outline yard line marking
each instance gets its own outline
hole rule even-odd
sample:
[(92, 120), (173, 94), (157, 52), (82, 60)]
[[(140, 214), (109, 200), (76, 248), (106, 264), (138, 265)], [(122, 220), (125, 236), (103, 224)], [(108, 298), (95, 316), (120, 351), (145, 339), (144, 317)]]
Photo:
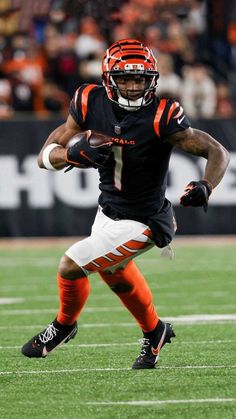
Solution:
[(0, 298), (0, 305), (12, 304), (21, 303), (22, 303), (26, 300), (23, 298)]
[(17, 258), (13, 259), (11, 257), (7, 257), (1, 256), (0, 259), (0, 267), (8, 268), (17, 267), (27, 266), (40, 267), (49, 267), (54, 266), (58, 263), (58, 259), (56, 258), (49, 258), (51, 257), (45, 258), (38, 257), (24, 258), (20, 257), (18, 261)]
[(166, 321), (171, 321), (175, 322), (179, 324), (195, 324), (205, 322), (209, 322), (228, 321), (236, 321), (236, 314), (195, 314), (191, 315), (187, 315), (172, 317), (165, 317)]
[[(139, 342), (138, 341), (136, 342), (130, 342), (104, 343), (100, 343), (78, 344), (71, 344), (65, 347), (59, 348), (57, 349), (65, 349), (67, 350), (71, 348), (93, 348), (112, 347), (133, 346), (139, 346)], [(204, 345), (211, 344), (215, 345), (232, 343), (236, 343), (236, 340), (215, 340), (209, 341), (205, 340), (201, 341), (197, 341), (192, 340), (194, 341), (182, 341), (178, 342), (178, 345)], [(20, 346), (0, 346), (0, 350), (19, 349), (22, 347)]]
[[(26, 295), (21, 292), (23, 295), (13, 296), (11, 292), (11, 297), (0, 298), (0, 304), (8, 304), (7, 302), (5, 303), (4, 300), (9, 300), (10, 305), (12, 299), (12, 303), (16, 302), (41, 301), (45, 302), (48, 301), (58, 301), (58, 297), (56, 292), (50, 295), (49, 294), (45, 295)], [(176, 306), (181, 306), (179, 307), (187, 309), (202, 307), (218, 307), (225, 308), (230, 307), (236, 309), (236, 304), (221, 304), (209, 303), (207, 304), (176, 304)], [(108, 289), (107, 292), (101, 292), (98, 294), (91, 292), (91, 297), (94, 302), (104, 299), (105, 301), (111, 294)], [(229, 292), (225, 291), (220, 292), (211, 292), (211, 296), (228, 296)], [(162, 289), (167, 287), (152, 286), (153, 289)], [(176, 296), (176, 294), (168, 292), (168, 297)], [(196, 291), (194, 293), (202, 294), (206, 295), (206, 292)], [(166, 305), (159, 304), (159, 307), (166, 307)], [(3, 286), (0, 291), (6, 291)], [(29, 290), (29, 288), (25, 286), (25, 290)], [(17, 286), (18, 290), (22, 290)], [(49, 290), (52, 291), (53, 289)]]
[(0, 310), (0, 315), (7, 315), (7, 316), (11, 315), (15, 316), (16, 315), (27, 315), (47, 313), (54, 313), (58, 310), (56, 309), (13, 309), (11, 310)]
[(236, 402), (236, 398), (216, 398), (212, 399), (199, 399), (167, 400), (138, 400), (114, 402), (110, 401), (111, 402), (86, 402), (81, 404), (90, 405), (121, 405), (142, 406), (155, 405), (176, 404), (187, 404), (191, 403), (195, 404), (204, 403), (232, 403)]
[[(38, 289), (39, 288), (36, 282), (34, 281), (39, 281), (43, 279), (39, 276), (30, 276), (31, 283), (30, 284), (30, 291), (34, 289)], [(9, 285), (2, 285), (1, 287), (1, 291), (7, 292), (11, 292), (16, 290), (16, 286), (12, 284), (13, 285), (7, 284)], [(17, 290), (23, 291), (25, 290), (29, 291), (29, 285), (25, 284), (19, 284), (18, 282), (17, 286)], [(52, 288), (52, 284), (48, 284), (47, 290), (50, 288)], [(55, 288), (54, 284), (53, 283), (53, 288)]]
[[(88, 323), (80, 324), (79, 328), (104, 328), (113, 326), (116, 327), (133, 327), (137, 326), (135, 322), (131, 323), (123, 322), (125, 323), (115, 323), (117, 324), (111, 323)], [(37, 329), (35, 328), (41, 329), (45, 328), (45, 324), (43, 325), (30, 325), (22, 326), (24, 325), (15, 326), (0, 326), (0, 330), (9, 330), (9, 327), (12, 329), (18, 330), (19, 329)]]
[[(211, 309), (216, 311), (220, 309), (225, 310), (231, 310), (231, 309), (236, 311), (236, 304), (213, 304), (209, 303), (207, 304), (191, 304), (187, 305), (177, 304), (174, 306), (179, 309), (179, 311), (184, 309), (193, 311), (194, 310), (198, 310), (202, 312), (202, 311), (206, 310)], [(166, 309), (166, 305), (158, 305), (158, 307), (162, 309)]]
[[(125, 322), (123, 323), (115, 323), (117, 324), (111, 323), (87, 323), (81, 324), (80, 323), (79, 328), (104, 328), (113, 326), (116, 327), (135, 327), (136, 325), (136, 323), (129, 323)], [(12, 329), (16, 330), (21, 329), (41, 329), (45, 328), (45, 324), (43, 325), (28, 325), (22, 326), (24, 325), (15, 326), (0, 326), (0, 330), (9, 330), (9, 327)]]
[(215, 369), (234, 368), (232, 369), (236, 368), (236, 365), (205, 365), (199, 366), (195, 365), (193, 366), (187, 365), (185, 366), (161, 366), (157, 368), (160, 369)]
[[(0, 371), (0, 375), (27, 375), (48, 374), (72, 373), (83, 372), (102, 372), (125, 371), (131, 371), (134, 375), (134, 371), (130, 368), (79, 368), (75, 369), (41, 370), (18, 371), (20, 370), (14, 371)], [(157, 367), (158, 370), (175, 369), (232, 369), (236, 368), (236, 365), (200, 365), (201, 366), (195, 365), (193, 366), (188, 365), (184, 366), (163, 366)]]
[[(46, 313), (53, 313), (57, 312), (57, 311), (56, 307), (55, 309), (20, 309), (4, 310), (0, 310), (0, 315), (28, 315)], [(125, 313), (125, 309), (121, 306), (122, 307), (89, 307), (84, 309), (83, 312), (110, 312), (119, 312), (124, 311)]]
[(44, 370), (18, 371), (0, 371), (0, 376), (3, 375), (15, 375), (13, 374), (20, 375), (28, 375), (47, 374), (73, 373), (82, 372), (100, 372), (125, 371), (131, 371), (131, 369), (129, 368), (92, 368), (88, 369), (84, 368), (79, 368), (77, 369), (71, 369), (51, 370)]
[[(183, 325), (188, 324), (202, 324), (215, 323), (236, 322), (236, 314), (195, 314), (191, 315), (173, 316), (163, 317), (163, 321), (175, 322), (173, 323)], [(0, 310), (0, 315), (27, 315), (49, 313), (56, 313), (57, 309), (13, 309), (11, 310)], [(88, 307), (84, 309), (84, 313), (113, 312), (126, 312), (124, 307)], [(135, 325), (133, 323), (126, 323), (121, 323), (113, 324), (113, 326), (123, 326), (127, 327)], [(100, 323), (101, 326), (98, 326), (98, 324), (94, 324), (98, 327), (105, 327), (111, 323)], [(86, 327), (93, 327), (93, 323), (91, 326), (86, 325)], [(82, 324), (80, 327), (84, 327)]]
[[(66, 349), (73, 348), (89, 348), (110, 347), (129, 346), (139, 346), (139, 343), (137, 342), (134, 342), (130, 343), (108, 343), (82, 344), (70, 344), (69, 347), (67, 345)], [(22, 347), (20, 346), (0, 346), (0, 350), (9, 349), (19, 349)], [(66, 348), (64, 346), (61, 348), (57, 348), (61, 350)]]
[[(5, 298), (0, 298), (0, 306), (4, 304), (8, 304), (25, 303), (29, 301), (53, 301), (58, 302), (58, 295), (52, 296), (38, 296), (30, 297), (32, 296), (20, 297), (9, 298), (3, 299)], [(236, 304), (207, 304), (196, 304), (182, 305), (182, 304), (178, 306), (178, 303), (175, 307), (181, 307), (181, 309), (191, 309), (189, 310), (197, 309), (202, 310), (210, 307), (212, 309), (220, 309), (229, 310), (233, 309), (236, 310)], [(89, 312), (98, 311), (102, 312), (111, 311), (126, 311), (122, 306), (120, 307), (107, 308), (103, 307), (99, 308), (100, 307), (93, 307), (83, 310)], [(31, 312), (27, 309), (17, 309), (21, 311), (19, 312), (13, 312), (13, 314), (20, 314), (22, 310), (26, 310), (22, 314), (38, 314), (39, 310)], [(102, 294), (104, 295), (92, 296), (95, 301), (107, 298), (108, 294)], [(49, 313), (56, 311), (53, 309), (41, 309), (40, 312), (44, 312)], [(165, 309), (167, 305), (163, 305), (159, 304), (159, 309)], [(11, 309), (10, 312), (8, 310), (7, 314), (11, 315)], [(3, 310), (0, 310), (0, 316), (2, 312), (4, 314)], [(9, 302), (4, 302), (4, 300), (9, 300)]]

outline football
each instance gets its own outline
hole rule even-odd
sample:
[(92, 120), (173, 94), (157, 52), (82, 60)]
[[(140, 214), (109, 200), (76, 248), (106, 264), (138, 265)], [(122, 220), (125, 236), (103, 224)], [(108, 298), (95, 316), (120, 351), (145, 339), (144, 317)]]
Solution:
[(85, 168), (96, 168), (104, 166), (108, 160), (112, 145), (112, 138), (105, 135), (99, 132), (90, 130), (86, 130), (76, 134), (69, 141), (67, 145), (67, 155), (66, 160), (70, 165), (66, 170), (66, 172), (70, 170), (74, 167)]
[(86, 135), (87, 140), (89, 144), (92, 148), (97, 148), (105, 146), (112, 146), (113, 143), (111, 137), (109, 137), (99, 132), (91, 130), (86, 130), (88, 131), (83, 131), (73, 136), (70, 140), (68, 144), (68, 147), (70, 147), (80, 140)]
[(91, 147), (96, 148), (106, 146), (112, 146), (113, 142), (112, 143), (112, 138), (105, 135), (99, 132), (91, 130), (87, 130), (86, 133), (89, 144)]

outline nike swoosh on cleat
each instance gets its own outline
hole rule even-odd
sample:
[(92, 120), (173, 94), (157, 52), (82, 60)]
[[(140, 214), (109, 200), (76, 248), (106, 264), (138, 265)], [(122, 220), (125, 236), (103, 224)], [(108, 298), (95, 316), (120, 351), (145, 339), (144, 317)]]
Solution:
[(157, 347), (158, 348), (151, 347), (151, 350), (154, 356), (158, 356), (161, 349), (163, 345), (164, 340), (166, 335), (167, 328), (166, 323), (164, 329), (164, 330), (162, 334), (161, 338)]
[(48, 352), (45, 345), (43, 348), (42, 355), (42, 357), (46, 357), (48, 354)]
[(151, 351), (154, 356), (158, 356), (160, 351), (159, 348), (155, 348), (151, 347)]
[(46, 357), (49, 353), (50, 354), (56, 349), (61, 346), (65, 343), (67, 343), (72, 337), (73, 339), (76, 334), (77, 330), (75, 327), (69, 334), (69, 335), (65, 337), (62, 341), (51, 350), (49, 351), (48, 352), (45, 345), (42, 352), (42, 357)]
[(177, 121), (180, 125), (181, 123), (185, 117), (185, 114), (181, 119), (177, 119)]

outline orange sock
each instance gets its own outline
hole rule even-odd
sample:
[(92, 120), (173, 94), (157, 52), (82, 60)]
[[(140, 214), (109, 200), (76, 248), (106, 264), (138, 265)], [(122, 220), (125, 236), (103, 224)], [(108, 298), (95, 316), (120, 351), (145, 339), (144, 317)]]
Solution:
[(119, 269), (112, 274), (107, 273), (104, 271), (99, 273), (108, 286), (116, 293), (122, 302), (134, 317), (141, 328), (144, 332), (148, 332), (154, 330), (159, 320), (158, 316), (153, 304), (151, 291), (145, 279), (133, 261), (130, 261), (123, 270)]
[(75, 280), (71, 280), (62, 278), (58, 272), (57, 279), (58, 283), (60, 304), (59, 311), (57, 317), (57, 321), (63, 325), (72, 325), (77, 319), (88, 297), (90, 289), (89, 281), (87, 277), (79, 278)]

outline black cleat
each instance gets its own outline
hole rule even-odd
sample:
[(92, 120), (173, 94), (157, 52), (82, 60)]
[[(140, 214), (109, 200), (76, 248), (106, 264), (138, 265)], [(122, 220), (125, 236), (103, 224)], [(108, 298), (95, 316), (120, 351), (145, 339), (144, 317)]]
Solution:
[(163, 331), (156, 334), (156, 340), (155, 338), (156, 343), (154, 344), (153, 340), (145, 337), (141, 340), (142, 344), (140, 355), (136, 359), (131, 369), (149, 369), (154, 368), (159, 358), (160, 351), (166, 343), (171, 343), (171, 338), (175, 337), (175, 334), (172, 328), (172, 324), (161, 322), (163, 326)]
[(44, 358), (58, 347), (65, 343), (67, 343), (70, 339), (74, 338), (77, 332), (77, 322), (70, 326), (65, 326), (61, 325), (55, 320), (50, 324), (49, 324), (47, 328), (35, 336), (24, 345), (21, 350), (22, 354), (28, 357), (40, 358), (40, 357)]

